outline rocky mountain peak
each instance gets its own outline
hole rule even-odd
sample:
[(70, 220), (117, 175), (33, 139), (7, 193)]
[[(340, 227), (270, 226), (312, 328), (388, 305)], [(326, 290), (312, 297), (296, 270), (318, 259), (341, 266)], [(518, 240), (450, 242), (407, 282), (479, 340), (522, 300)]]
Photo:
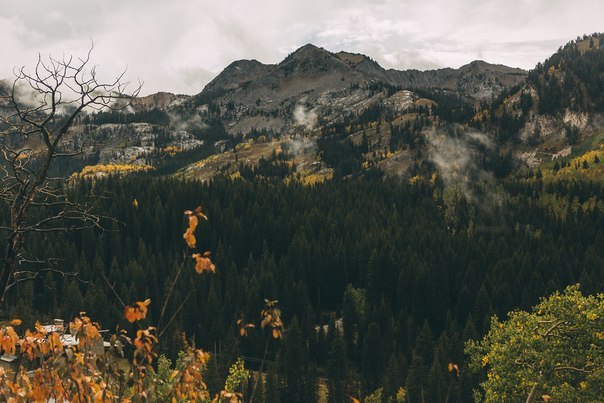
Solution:
[(287, 57), (278, 65), (280, 70), (284, 72), (286, 76), (294, 74), (311, 75), (319, 75), (333, 71), (343, 71), (350, 68), (332, 53), (324, 49), (311, 44), (307, 44), (292, 53)]
[(233, 62), (228, 66), (204, 88), (204, 92), (225, 91), (223, 90), (235, 89), (244, 83), (255, 79), (273, 69), (274, 65), (266, 65), (254, 59), (250, 60), (242, 59)]

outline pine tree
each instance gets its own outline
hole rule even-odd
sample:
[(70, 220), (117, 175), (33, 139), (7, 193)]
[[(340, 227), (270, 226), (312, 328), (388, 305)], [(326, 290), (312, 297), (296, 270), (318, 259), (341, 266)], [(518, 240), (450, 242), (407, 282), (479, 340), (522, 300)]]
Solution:
[(294, 317), (287, 330), (280, 356), (280, 361), (281, 373), (285, 381), (285, 387), (283, 395), (285, 401), (292, 402), (305, 402), (307, 395), (308, 385), (314, 385), (314, 379), (311, 379), (309, 368), (310, 362), (307, 349), (302, 336), (297, 317)]
[(346, 354), (345, 342), (341, 335), (336, 335), (333, 339), (329, 351), (327, 365), (327, 374), (329, 381), (329, 402), (341, 402), (345, 401), (347, 380), (348, 362)]
[(379, 385), (385, 365), (384, 361), (383, 342), (378, 325), (374, 322), (371, 322), (368, 328), (363, 347), (362, 356), (362, 372), (363, 376), (365, 393), (369, 393), (375, 390)]
[(388, 399), (394, 398), (398, 390), (404, 383), (403, 374), (399, 364), (399, 360), (396, 354), (394, 353), (390, 355), (387, 367), (384, 374), (384, 378), (382, 382), (384, 388), (383, 395)]

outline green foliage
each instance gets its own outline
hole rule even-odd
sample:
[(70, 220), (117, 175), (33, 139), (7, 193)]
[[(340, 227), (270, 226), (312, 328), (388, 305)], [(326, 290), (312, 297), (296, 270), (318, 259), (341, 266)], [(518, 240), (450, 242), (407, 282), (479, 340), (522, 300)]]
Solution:
[(246, 383), (250, 376), (250, 373), (245, 367), (243, 358), (239, 357), (235, 363), (229, 368), (229, 374), (227, 377), (224, 390), (227, 392), (237, 392), (239, 387), (242, 387)]
[(345, 400), (345, 393), (347, 382), (348, 365), (347, 361), (345, 345), (343, 338), (338, 333), (333, 339), (329, 353), (327, 365), (327, 374), (330, 381), (329, 388), (329, 402), (341, 402)]
[(380, 387), (366, 397), (364, 400), (365, 403), (382, 403), (383, 388)]
[(155, 388), (154, 393), (154, 399), (159, 402), (169, 402), (169, 393), (172, 388), (173, 383), (172, 374), (173, 370), (172, 365), (172, 361), (162, 354), (158, 359), (156, 372), (150, 374), (154, 379)]
[(471, 357), (473, 370), (486, 370), (487, 379), (480, 384), (484, 394), (483, 399), (487, 402), (524, 401), (534, 388), (534, 396), (548, 396), (555, 402), (577, 402), (598, 401), (604, 388), (604, 293), (593, 296), (583, 296), (578, 285), (568, 287), (563, 293), (557, 292), (534, 307), (531, 312), (519, 311), (510, 312), (508, 320), (501, 322), (494, 316), (489, 332), (481, 341), (468, 341), (466, 351)]

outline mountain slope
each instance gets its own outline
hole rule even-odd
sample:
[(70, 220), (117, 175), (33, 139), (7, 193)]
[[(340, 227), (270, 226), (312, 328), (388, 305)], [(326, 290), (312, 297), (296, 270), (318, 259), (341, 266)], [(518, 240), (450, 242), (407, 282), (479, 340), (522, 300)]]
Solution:
[[(285, 88), (291, 91), (284, 95), (301, 95), (291, 92), (301, 86), (292, 85), (297, 79), (310, 86), (299, 89), (300, 93), (308, 92), (327, 83), (327, 89), (337, 90), (349, 87), (351, 83), (379, 82), (408, 89), (419, 88), (437, 88), (455, 91), (473, 100), (484, 101), (499, 93), (506, 88), (521, 83), (526, 77), (526, 71), (501, 65), (494, 65), (481, 61), (476, 61), (457, 69), (448, 68), (436, 70), (422, 71), (414, 70), (400, 71), (392, 69), (386, 70), (377, 63), (365, 55), (345, 52), (333, 53), (309, 44), (297, 50), (277, 65), (264, 65), (256, 61), (237, 61), (226, 68), (214, 80), (205, 87), (200, 96), (225, 92), (243, 87), (249, 88), (250, 83), (255, 91), (269, 87), (273, 89)], [(308, 78), (314, 79), (313, 83), (303, 82)]]
[(388, 97), (399, 89), (431, 89), (446, 90), (470, 104), (475, 105), (500, 94), (504, 90), (525, 80), (526, 71), (480, 62), (474, 62), (459, 69), (444, 69), (428, 71), (405, 71), (387, 70), (365, 55), (346, 52), (332, 53), (309, 43), (294, 52), (277, 65), (264, 65), (254, 60), (235, 62), (226, 68), (197, 95), (191, 98), (195, 104), (212, 103), (225, 106), (221, 110), (221, 116), (226, 123), (227, 131), (232, 134), (248, 132), (253, 129), (266, 129), (276, 131), (291, 131), (301, 122), (295, 118), (295, 111), (301, 108), (316, 115), (318, 120), (326, 122), (343, 122), (350, 116), (360, 114), (375, 105), (383, 102), (387, 97), (379, 94), (388, 90)]
[[(380, 172), (396, 176), (429, 175), (442, 167), (457, 166), (456, 177), (468, 177), (466, 170), (493, 169), (503, 176), (513, 165), (506, 155), (512, 155), (530, 165), (537, 165), (554, 157), (587, 151), (600, 145), (598, 128), (604, 104), (604, 54), (601, 34), (574, 40), (529, 73), (517, 69), (475, 61), (458, 69), (449, 68), (426, 71), (385, 69), (366, 55), (347, 52), (333, 53), (308, 43), (277, 64), (263, 64), (256, 60), (241, 60), (231, 63), (197, 95), (188, 96), (160, 93), (134, 100), (128, 113), (108, 112), (86, 116), (69, 138), (68, 148), (76, 148), (85, 141), (96, 144), (89, 149), (99, 163), (151, 164), (163, 173), (199, 163), (190, 172), (199, 172), (204, 179), (222, 172), (235, 174), (241, 163), (248, 166), (266, 164), (297, 173), (343, 176), (365, 172)], [(212, 154), (216, 155), (211, 164), (204, 164)], [(464, 162), (449, 160), (458, 157)]]
[(602, 130), (601, 122), (604, 117), (604, 34), (594, 34), (581, 37), (565, 45), (549, 58), (529, 72), (528, 78), (522, 85), (502, 94), (479, 119), (489, 120), (491, 124), (483, 125), (482, 128), (495, 133), (501, 142), (515, 141), (516, 153), (530, 159), (529, 165), (533, 165), (572, 153), (575, 148), (599, 136)]

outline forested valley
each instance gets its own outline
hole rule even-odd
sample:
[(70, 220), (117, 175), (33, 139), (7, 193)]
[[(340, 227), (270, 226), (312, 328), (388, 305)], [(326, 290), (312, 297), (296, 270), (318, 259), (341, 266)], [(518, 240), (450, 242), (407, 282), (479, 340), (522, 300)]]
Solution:
[[(99, 210), (116, 221), (107, 221), (106, 229), (32, 236), (26, 241), (31, 255), (57, 258), (56, 267), (79, 273), (77, 278), (53, 273), (22, 284), (8, 298), (9, 316), (21, 318), (27, 327), (56, 318), (68, 320), (84, 312), (111, 332), (117, 326), (135, 326), (122, 319), (123, 305), (150, 298), (151, 303), (145, 323), (155, 323), (180, 265), (185, 265), (166, 309), (177, 314), (161, 336), (160, 353), (175, 361), (185, 339), (212, 354), (204, 376), (211, 396), (219, 392), (236, 357), (243, 356), (249, 370), (263, 369), (266, 375), (255, 393), (257, 401), (277, 402), (312, 401), (317, 398), (317, 385), (324, 385), (331, 402), (380, 393), (380, 399), (395, 399), (404, 391), (406, 401), (470, 401), (485, 373), (470, 370), (463, 343), (481, 338), (489, 329), (492, 314), (504, 319), (511, 309), (529, 309), (543, 297), (578, 282), (585, 293), (602, 292), (604, 259), (601, 249), (604, 244), (604, 195), (601, 183), (584, 181), (544, 181), (538, 176), (518, 173), (496, 184), (477, 184), (467, 193), (446, 188), (438, 179), (409, 181), (363, 178), (337, 179), (312, 186), (275, 179), (235, 180), (220, 176), (208, 183), (136, 175), (74, 182), (70, 191), (74, 200), (95, 199)], [(199, 249), (211, 251), (217, 272), (196, 275), (182, 238), (186, 222), (183, 212), (199, 205), (210, 220), (200, 223)], [(241, 338), (236, 321), (258, 323), (265, 301), (277, 300), (284, 326), (283, 338), (269, 337), (258, 325)], [(249, 397), (253, 384), (243, 385)]]

